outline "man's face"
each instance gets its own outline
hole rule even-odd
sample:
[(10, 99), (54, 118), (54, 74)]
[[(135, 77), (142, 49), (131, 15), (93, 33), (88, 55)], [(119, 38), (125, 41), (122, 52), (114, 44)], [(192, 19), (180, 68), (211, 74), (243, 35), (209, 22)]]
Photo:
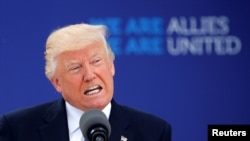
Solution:
[(99, 43), (95, 43), (89, 45), (85, 48), (79, 50), (63, 52), (62, 54), (58, 55), (56, 59), (57, 64), (55, 76), (51, 80), (53, 85), (59, 93), (61, 93), (64, 99), (72, 105), (84, 111), (85, 111), (91, 108), (103, 109), (111, 100), (113, 96), (114, 85), (113, 82), (113, 77), (115, 73), (114, 63), (107, 55), (105, 51), (103, 46)]

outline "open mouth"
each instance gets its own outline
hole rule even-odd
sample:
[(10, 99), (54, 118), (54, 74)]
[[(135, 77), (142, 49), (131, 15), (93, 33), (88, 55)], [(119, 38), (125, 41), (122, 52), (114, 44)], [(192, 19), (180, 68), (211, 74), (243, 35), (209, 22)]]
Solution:
[(99, 93), (102, 89), (102, 87), (100, 86), (94, 86), (84, 92), (85, 95), (91, 95)]

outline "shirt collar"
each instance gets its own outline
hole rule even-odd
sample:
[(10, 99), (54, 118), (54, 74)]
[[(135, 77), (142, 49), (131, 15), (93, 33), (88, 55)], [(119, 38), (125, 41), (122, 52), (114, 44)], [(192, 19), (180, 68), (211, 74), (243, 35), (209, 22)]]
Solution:
[[(69, 133), (70, 134), (72, 133), (79, 128), (79, 121), (81, 117), (84, 112), (84, 111), (81, 110), (73, 106), (67, 102), (66, 103), (66, 110), (68, 123)], [(110, 114), (111, 110), (111, 103), (109, 103), (102, 111), (106, 116), (109, 119)]]

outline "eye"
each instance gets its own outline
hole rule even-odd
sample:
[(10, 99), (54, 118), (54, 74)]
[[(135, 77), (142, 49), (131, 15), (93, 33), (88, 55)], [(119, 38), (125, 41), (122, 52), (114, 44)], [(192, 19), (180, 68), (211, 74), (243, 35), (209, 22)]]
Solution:
[(71, 66), (69, 69), (70, 72), (76, 72), (80, 70), (81, 69), (81, 65), (73, 65), (75, 66)]
[(96, 65), (100, 63), (101, 62), (101, 58), (98, 58), (94, 59), (91, 63), (91, 64)]

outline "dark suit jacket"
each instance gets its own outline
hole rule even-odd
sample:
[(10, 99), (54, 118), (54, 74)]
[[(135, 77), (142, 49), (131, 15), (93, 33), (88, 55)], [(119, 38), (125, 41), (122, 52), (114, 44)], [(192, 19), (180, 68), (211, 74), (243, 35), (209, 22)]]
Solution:
[[(30, 108), (19, 110), (0, 116), (0, 141), (69, 141), (69, 138), (65, 103), (63, 99), (58, 100)], [(109, 141), (121, 141), (121, 136), (127, 137), (127, 141), (171, 141), (171, 126), (167, 122), (152, 115), (147, 114), (118, 104), (112, 99), (112, 105), (111, 112), (109, 120), (111, 125), (111, 133)]]

